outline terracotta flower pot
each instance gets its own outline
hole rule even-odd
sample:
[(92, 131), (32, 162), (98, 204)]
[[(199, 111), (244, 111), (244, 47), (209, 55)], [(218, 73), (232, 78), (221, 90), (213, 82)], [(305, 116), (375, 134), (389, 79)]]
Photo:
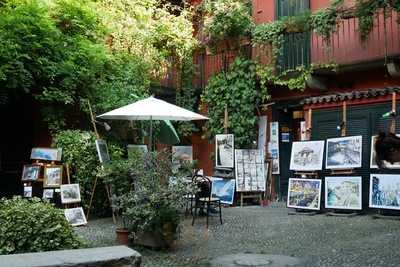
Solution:
[(116, 231), (116, 239), (119, 244), (128, 246), (129, 244), (129, 230), (128, 230), (124, 228), (117, 228)]

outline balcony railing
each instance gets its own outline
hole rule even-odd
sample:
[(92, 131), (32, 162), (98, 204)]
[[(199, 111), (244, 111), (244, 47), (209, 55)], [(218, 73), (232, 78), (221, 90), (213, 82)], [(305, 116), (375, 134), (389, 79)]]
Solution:
[[(330, 41), (327, 43), (319, 36), (314, 33), (311, 36), (311, 62), (317, 64), (324, 64), (334, 62), (340, 65), (348, 65), (383, 59), (386, 53), (385, 42), (385, 34), (384, 17), (382, 13), (375, 17), (373, 28), (367, 40), (363, 42), (360, 38), (358, 27), (358, 19), (354, 18), (344, 19), (338, 24), (336, 32), (332, 34)], [(393, 12), (391, 16), (386, 19), (386, 29), (387, 51), (388, 56), (395, 56), (400, 54), (400, 28), (398, 23), (399, 17), (398, 13)]]

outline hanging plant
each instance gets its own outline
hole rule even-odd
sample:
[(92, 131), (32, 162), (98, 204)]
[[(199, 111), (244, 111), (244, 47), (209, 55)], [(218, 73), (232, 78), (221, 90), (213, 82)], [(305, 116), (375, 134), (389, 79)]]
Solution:
[(334, 33), (335, 32), (337, 27), (338, 17), (337, 13), (332, 9), (331, 9), (325, 8), (327, 9), (321, 9), (311, 15), (310, 20), (311, 27), (315, 33), (323, 37), (324, 41), (327, 42), (330, 40), (332, 33)]

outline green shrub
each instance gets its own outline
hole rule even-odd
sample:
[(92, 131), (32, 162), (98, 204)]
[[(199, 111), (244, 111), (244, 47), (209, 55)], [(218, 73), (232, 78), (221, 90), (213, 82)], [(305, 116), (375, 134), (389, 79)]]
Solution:
[(85, 246), (85, 242), (76, 235), (74, 231), (65, 218), (62, 210), (56, 208), (51, 204), (47, 202), (42, 202), (39, 198), (25, 199), (18, 197), (11, 199), (4, 199), (0, 200), (0, 254), (9, 254), (46, 251), (55, 250), (79, 248)]

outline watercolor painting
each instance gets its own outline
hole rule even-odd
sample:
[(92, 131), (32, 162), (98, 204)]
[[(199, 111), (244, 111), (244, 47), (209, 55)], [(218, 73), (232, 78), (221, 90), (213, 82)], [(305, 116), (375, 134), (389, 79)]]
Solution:
[(352, 136), (350, 137), (343, 137), (337, 138), (327, 139), (326, 160), (326, 169), (345, 169), (360, 168), (362, 164), (362, 136)]
[(347, 177), (325, 177), (325, 207), (333, 209), (341, 209), (362, 210), (362, 181), (360, 176), (349, 176)]
[(289, 178), (288, 194), (287, 203), (287, 207), (294, 208), (316, 210), (320, 210), (321, 190), (321, 179), (309, 179), (293, 178)]

